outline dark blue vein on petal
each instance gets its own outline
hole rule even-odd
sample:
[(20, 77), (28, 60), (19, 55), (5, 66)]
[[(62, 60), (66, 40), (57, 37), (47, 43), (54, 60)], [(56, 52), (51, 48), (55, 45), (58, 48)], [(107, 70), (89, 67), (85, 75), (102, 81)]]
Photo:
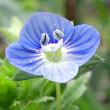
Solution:
[(75, 51), (77, 50), (69, 52), (67, 53), (79, 54), (86, 54), (90, 52), (92, 48), (95, 48), (95, 43), (96, 45), (99, 40), (99, 37), (95, 42), (94, 44), (93, 44), (89, 47), (87, 49), (81, 50)]

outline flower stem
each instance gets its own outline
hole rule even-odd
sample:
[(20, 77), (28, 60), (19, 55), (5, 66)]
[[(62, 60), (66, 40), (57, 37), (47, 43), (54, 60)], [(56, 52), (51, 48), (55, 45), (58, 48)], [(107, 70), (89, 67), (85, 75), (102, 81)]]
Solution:
[(56, 90), (57, 102), (57, 110), (61, 110), (61, 92), (60, 87), (60, 83), (56, 83)]

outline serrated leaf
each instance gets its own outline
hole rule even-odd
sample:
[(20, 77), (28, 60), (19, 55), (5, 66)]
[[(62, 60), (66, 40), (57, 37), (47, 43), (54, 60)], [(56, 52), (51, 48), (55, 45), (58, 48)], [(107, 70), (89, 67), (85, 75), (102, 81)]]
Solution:
[(62, 109), (66, 107), (70, 104), (71, 104), (81, 97), (85, 91), (86, 89), (86, 84), (90, 78), (91, 76), (91, 72), (88, 72), (82, 75), (78, 78), (74, 80), (71, 80), (71, 81), (67, 83), (67, 87), (62, 97)]
[(99, 64), (104, 62), (104, 59), (101, 57), (95, 54), (87, 63), (80, 67), (80, 70), (90, 68), (88, 67), (93, 67)]
[(15, 81), (28, 80), (28, 79), (39, 78), (43, 76), (39, 76), (27, 73), (27, 72), (20, 70), (18, 70), (15, 74), (13, 78), (14, 82)]

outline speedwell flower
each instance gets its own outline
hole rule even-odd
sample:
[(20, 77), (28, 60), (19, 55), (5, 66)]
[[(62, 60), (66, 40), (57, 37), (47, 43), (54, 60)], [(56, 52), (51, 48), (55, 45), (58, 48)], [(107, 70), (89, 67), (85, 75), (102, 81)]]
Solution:
[(98, 31), (92, 26), (85, 24), (74, 26), (71, 22), (64, 18), (55, 14), (47, 12), (37, 12), (37, 13), (30, 17), (25, 23), (20, 33), (20, 36), (18, 41), (13, 43), (7, 47), (6, 52), (6, 56), (10, 63), (23, 70), (31, 74), (37, 75), (39, 76), (43, 76), (49, 80), (51, 80), (55, 82), (64, 83), (70, 80), (76, 76), (78, 72), (78, 68), (82, 65), (86, 63), (94, 54), (100, 42), (100, 35)]

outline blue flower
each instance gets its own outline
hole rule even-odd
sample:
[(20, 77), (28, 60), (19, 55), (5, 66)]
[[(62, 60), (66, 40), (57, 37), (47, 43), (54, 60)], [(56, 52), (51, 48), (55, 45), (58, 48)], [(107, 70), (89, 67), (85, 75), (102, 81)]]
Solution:
[(39, 76), (43, 76), (49, 80), (56, 82), (63, 83), (64, 83), (70, 80), (76, 76), (78, 72), (79, 67), (87, 62), (94, 54), (99, 45), (100, 41), (100, 35), (98, 31), (92, 26), (85, 24), (74, 26), (71, 22), (64, 18), (55, 14), (47, 12), (37, 12), (26, 21), (20, 33), (20, 36), (18, 41), (11, 44), (7, 47), (6, 52), (6, 56), (10, 63), (23, 70), (31, 74), (37, 75)]

